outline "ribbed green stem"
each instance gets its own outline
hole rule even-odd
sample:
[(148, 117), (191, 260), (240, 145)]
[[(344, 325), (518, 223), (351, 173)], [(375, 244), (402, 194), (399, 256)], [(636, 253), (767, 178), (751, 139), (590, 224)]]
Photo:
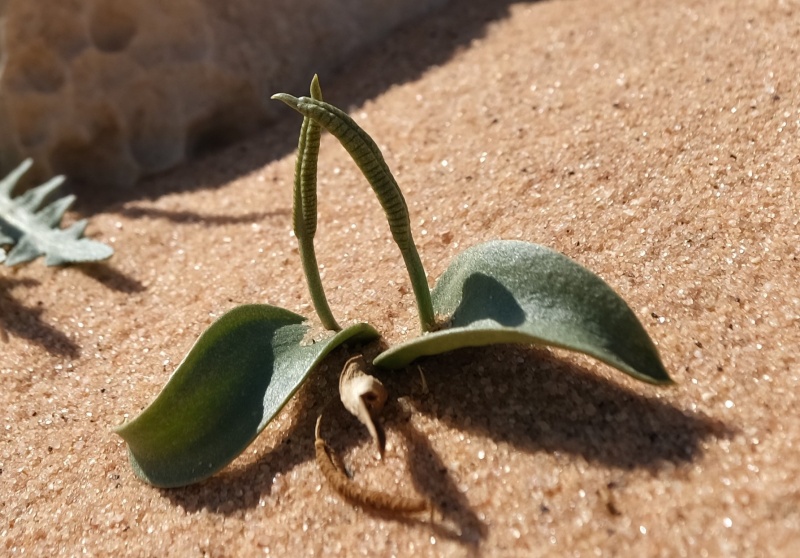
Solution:
[[(321, 130), (319, 124), (312, 119), (305, 117), (302, 122), (298, 146), (298, 153), (295, 168), (295, 178), (293, 202), (293, 227), (298, 243), (302, 263), (313, 305), (324, 327), (330, 330), (340, 331), (341, 327), (335, 319), (327, 301), (322, 284), (313, 242), (317, 226), (317, 162), (319, 151)], [(316, 74), (311, 83), (311, 94), (313, 98), (321, 101), (322, 95)]]
[(400, 249), (410, 277), (417, 305), (423, 331), (430, 331), (434, 325), (434, 315), (427, 278), (412, 237), (408, 208), (397, 183), (391, 173), (378, 147), (369, 135), (362, 129), (345, 113), (336, 107), (317, 99), (305, 97), (297, 98), (287, 94), (278, 94), (271, 97), (283, 102), (327, 129), (331, 134), (335, 136), (349, 153), (369, 182), (386, 214), (392, 236)]

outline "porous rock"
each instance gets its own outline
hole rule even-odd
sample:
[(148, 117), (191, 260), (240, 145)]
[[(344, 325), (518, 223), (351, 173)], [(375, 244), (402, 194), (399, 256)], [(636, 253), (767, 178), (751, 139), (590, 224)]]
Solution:
[(25, 157), (33, 157), (39, 177), (61, 173), (79, 181), (105, 188), (134, 185), (140, 177), (168, 169), (207, 145), (222, 145), (267, 123), (280, 107), (268, 101), (271, 93), (302, 87), (312, 73), (342, 62), (354, 50), (375, 40), (395, 26), (446, 1), (437, 0), (226, 0), (0, 0), (0, 174)]

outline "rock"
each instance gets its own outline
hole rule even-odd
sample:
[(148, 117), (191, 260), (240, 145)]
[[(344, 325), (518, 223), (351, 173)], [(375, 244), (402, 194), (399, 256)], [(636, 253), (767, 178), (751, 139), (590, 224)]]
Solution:
[(57, 173), (102, 188), (130, 186), (143, 176), (171, 168), (204, 146), (225, 144), (269, 122), (281, 107), (269, 101), (271, 93), (305, 88), (312, 73), (340, 63), (357, 48), (381, 37), (396, 25), (442, 4), (445, 0), (107, 0), (0, 0), (0, 22), (4, 30), (0, 47), (0, 176), (26, 156), (35, 159), (38, 179)]

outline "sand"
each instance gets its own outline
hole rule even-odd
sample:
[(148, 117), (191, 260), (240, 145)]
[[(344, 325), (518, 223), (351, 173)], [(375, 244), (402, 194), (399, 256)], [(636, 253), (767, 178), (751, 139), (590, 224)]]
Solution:
[[(462, 350), (420, 362), (429, 390), (423, 391), (418, 369), (380, 373), (391, 394), (385, 417), (389, 445), (384, 463), (377, 462), (367, 432), (337, 407), (335, 382), (348, 351), (339, 350), (324, 362), (281, 414), (237, 461), (208, 481), (183, 489), (159, 490), (137, 480), (127, 461), (125, 445), (111, 430), (150, 403), (198, 335), (219, 315), (241, 303), (263, 302), (312, 316), (291, 227), (291, 189), (298, 116), (287, 108), (285, 120), (256, 136), (124, 191), (98, 193), (83, 188), (76, 217), (91, 216), (88, 235), (112, 244), (117, 254), (106, 264), (52, 269), (36, 263), (1, 272), (0, 320), (9, 339), (0, 346), (2, 440), (0, 447), (0, 553), (10, 556), (357, 556), (790, 556), (800, 552), (800, 419), (798, 408), (800, 323), (799, 75), (800, 4), (767, 0), (482, 2), (467, 0), (395, 33), (336, 72), (320, 75), (326, 98), (349, 111), (378, 141), (408, 200), (414, 233), (432, 285), (458, 251), (491, 238), (524, 239), (557, 249), (599, 274), (626, 299), (649, 331), (677, 385), (666, 389), (643, 384), (592, 360), (561, 351), (514, 346)], [(325, 135), (320, 160), (320, 215), (317, 248), (332, 309), (342, 321), (367, 320), (393, 345), (417, 334), (418, 326), (408, 279), (377, 202), (343, 149)], [(325, 410), (327, 440), (341, 454), (359, 483), (432, 498), (440, 512), (434, 521), (372, 513), (342, 501), (324, 481), (314, 463), (313, 421)]]

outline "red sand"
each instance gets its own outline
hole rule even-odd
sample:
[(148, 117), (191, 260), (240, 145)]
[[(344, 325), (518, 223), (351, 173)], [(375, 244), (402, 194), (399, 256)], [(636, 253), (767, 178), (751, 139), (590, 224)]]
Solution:
[[(516, 4), (464, 2), (394, 35), (335, 75), (321, 75), (326, 98), (348, 109), (380, 144), (411, 206), (414, 231), (432, 283), (459, 250), (490, 238), (522, 238), (558, 249), (600, 274), (624, 297), (648, 328), (678, 386), (665, 390), (638, 383), (599, 363), (570, 354), (518, 347), (467, 350), (422, 362), (430, 391), (422, 394), (417, 371), (383, 374), (394, 399), (385, 415), (390, 446), (384, 463), (375, 462), (367, 433), (335, 406), (337, 373), (346, 355), (337, 351), (249, 450), (221, 474), (198, 486), (162, 492), (137, 481), (129, 467), (123, 442), (110, 429), (148, 405), (197, 336), (220, 314), (240, 303), (268, 302), (311, 316), (290, 221), (293, 151), (300, 118), (287, 109), (286, 120), (256, 137), (114, 196), (81, 199), (93, 215), (88, 235), (112, 243), (118, 252), (108, 265), (48, 270), (41, 262), (5, 272), (0, 280), (0, 317), (10, 340), (1, 346), (0, 542), (3, 555), (348, 556), (590, 556), (788, 556), (800, 552), (800, 419), (798, 413), (800, 323), (798, 170), (800, 4), (774, 1), (561, 1)], [(333, 312), (343, 320), (366, 319), (395, 343), (417, 333), (417, 322), (408, 280), (377, 203), (343, 150), (328, 135), (322, 144), (318, 250)], [(371, 514), (343, 502), (323, 481), (313, 461), (313, 421), (325, 407), (327, 437), (362, 483), (430, 496), (443, 512), (435, 524)]]

